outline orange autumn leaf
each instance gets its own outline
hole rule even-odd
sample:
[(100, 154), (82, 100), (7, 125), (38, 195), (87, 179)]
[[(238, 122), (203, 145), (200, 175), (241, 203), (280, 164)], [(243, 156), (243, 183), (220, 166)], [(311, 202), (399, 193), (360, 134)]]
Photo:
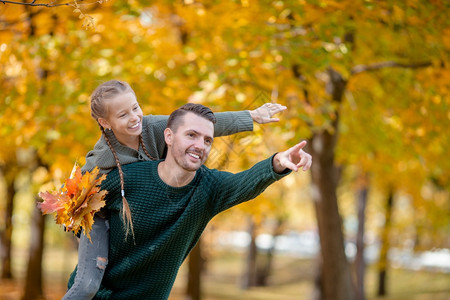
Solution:
[(66, 189), (69, 196), (72, 196), (77, 193), (78, 187), (78, 185), (81, 181), (82, 176), (81, 169), (77, 167), (74, 172), (72, 172), (71, 176), (66, 181), (64, 185), (64, 186)]
[(106, 177), (105, 173), (99, 177), (99, 170), (96, 166), (92, 172), (85, 172), (83, 175), (79, 166), (75, 165), (75, 169), (60, 189), (52, 192), (40, 192), (39, 195), (44, 201), (37, 204), (43, 214), (55, 214), (55, 220), (57, 224), (63, 225), (68, 229), (73, 231), (76, 235), (82, 227), (85, 235), (90, 239), (89, 233), (92, 228), (93, 221), (93, 215), (105, 206), (104, 198), (108, 191), (100, 189), (100, 184)]
[(38, 203), (38, 206), (44, 214), (49, 214), (60, 210), (64, 208), (63, 201), (59, 201), (59, 197), (64, 197), (68, 195), (56, 195), (51, 193), (47, 191), (48, 192), (43, 192), (39, 193), (39, 196), (45, 201)]

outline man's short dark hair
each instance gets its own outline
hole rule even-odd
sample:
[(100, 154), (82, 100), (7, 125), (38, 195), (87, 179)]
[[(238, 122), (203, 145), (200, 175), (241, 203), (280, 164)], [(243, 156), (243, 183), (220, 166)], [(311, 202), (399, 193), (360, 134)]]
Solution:
[(207, 107), (203, 105), (199, 104), (191, 103), (187, 103), (176, 110), (172, 112), (168, 119), (167, 128), (170, 128), (174, 133), (182, 123), (183, 118), (189, 111), (215, 124), (216, 122), (216, 118), (213, 112)]

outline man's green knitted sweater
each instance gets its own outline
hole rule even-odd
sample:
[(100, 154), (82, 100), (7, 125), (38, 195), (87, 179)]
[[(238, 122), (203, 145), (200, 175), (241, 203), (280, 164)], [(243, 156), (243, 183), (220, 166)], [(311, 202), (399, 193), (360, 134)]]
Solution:
[(126, 239), (120, 212), (122, 205), (118, 172), (114, 169), (102, 184), (102, 188), (107, 190), (107, 208), (111, 210), (110, 221), (110, 242), (109, 263), (99, 291), (94, 299), (167, 299), (169, 295), (179, 268), (190, 251), (194, 247), (207, 224), (215, 215), (242, 202), (255, 198), (271, 184), (289, 173), (278, 174), (273, 171), (272, 157), (254, 165), (251, 169), (236, 174), (210, 169), (204, 166), (197, 170), (195, 177), (187, 186), (175, 188), (165, 184), (158, 175), (157, 167), (160, 161), (139, 162), (123, 166), (128, 201), (132, 212), (135, 238), (129, 235)]
[[(142, 124), (142, 135), (145, 146), (151, 156), (155, 159), (160, 159), (165, 157), (166, 146), (164, 138), (164, 131), (167, 124), (168, 116), (162, 115), (148, 115), (143, 117)], [(240, 132), (253, 130), (253, 121), (249, 111), (234, 111), (232, 112), (220, 112), (215, 114), (217, 121), (214, 127), (214, 136), (225, 136)], [(107, 173), (117, 166), (113, 154), (107, 144), (103, 134), (93, 149), (86, 155), (86, 162), (82, 169), (83, 172), (92, 170), (95, 166), (99, 167), (102, 173)], [(119, 142), (111, 131), (105, 131), (106, 134), (117, 154), (122, 165), (140, 161), (146, 161), (151, 160), (145, 153), (141, 147), (138, 151), (123, 145)]]

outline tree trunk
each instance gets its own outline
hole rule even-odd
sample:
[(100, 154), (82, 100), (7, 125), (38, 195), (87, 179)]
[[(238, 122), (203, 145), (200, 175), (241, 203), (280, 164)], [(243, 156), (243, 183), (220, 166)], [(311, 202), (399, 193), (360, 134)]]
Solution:
[(192, 250), (189, 255), (188, 268), (188, 278), (187, 289), (186, 293), (185, 298), (191, 300), (199, 300), (202, 298), (201, 291), (201, 274), (203, 269), (204, 261), (202, 254), (202, 239), (200, 238), (197, 244)]
[[(315, 203), (320, 239), (322, 262), (322, 299), (344, 300), (353, 299), (354, 295), (351, 277), (350, 268), (345, 254), (344, 241), (342, 230), (342, 224), (338, 209), (336, 191), (337, 170), (332, 164), (332, 149), (328, 146), (332, 137), (327, 131), (321, 134), (317, 134), (313, 137), (312, 148), (316, 148), (312, 151), (314, 161), (312, 171), (313, 198)], [(320, 143), (321, 145), (322, 153), (316, 150)]]
[[(42, 266), (43, 248), (45, 224), (45, 219), (40, 210), (35, 206), (32, 217), (31, 236), (29, 254), (29, 258), (25, 282), (24, 294), (21, 300), (28, 300), (45, 299), (44, 297), (42, 285)], [(39, 200), (36, 195), (35, 203)]]
[(356, 284), (356, 300), (365, 300), (364, 278), (365, 272), (364, 249), (365, 218), (365, 213), (368, 195), (368, 181), (367, 174), (363, 174), (359, 179), (359, 188), (357, 198), (358, 227), (356, 239), (356, 244), (357, 250), (355, 262)]
[(387, 275), (387, 271), (389, 263), (388, 258), (388, 252), (390, 247), (390, 243), (389, 238), (391, 226), (391, 221), (393, 206), (393, 193), (394, 192), (390, 191), (386, 202), (385, 221), (384, 228), (383, 226), (381, 237), (381, 246), (379, 258), (378, 269), (379, 274), (378, 289), (377, 296), (385, 296), (387, 293), (386, 283)]
[(251, 216), (249, 218), (249, 227), (248, 232), (251, 238), (245, 263), (245, 269), (242, 282), (241, 288), (246, 290), (255, 285), (256, 281), (256, 263), (257, 251), (255, 239), (256, 241), (256, 230), (255, 228), (256, 226)]
[(318, 255), (316, 260), (317, 264), (314, 276), (314, 283), (313, 281), (314, 287), (313, 292), (311, 298), (313, 300), (322, 300), (323, 283), (322, 268), (323, 270), (322, 261), (322, 256)]
[[(344, 241), (342, 230), (342, 224), (338, 208), (336, 190), (339, 178), (339, 171), (334, 162), (334, 156), (338, 130), (339, 118), (339, 112), (337, 109), (335, 113), (335, 118), (332, 123), (332, 129), (318, 131), (313, 134), (311, 141), (310, 152), (313, 158), (313, 162), (311, 170), (312, 182), (312, 197), (315, 203), (320, 239), (322, 262), (322, 289), (320, 298), (324, 299), (343, 300), (353, 300), (355, 295), (351, 275), (350, 268), (345, 254)], [(327, 83), (327, 91), (331, 96), (334, 102), (339, 105), (341, 102), (346, 83), (339, 73), (330, 68), (328, 71), (329, 79)]]
[[(44, 246), (45, 218), (39, 209), (35, 206), (31, 223), (31, 236), (28, 262), (24, 293), (22, 299), (24, 300), (33, 299), (44, 299), (42, 273), (42, 265)], [(36, 66), (37, 72), (43, 85), (39, 88), (38, 95), (41, 97), (45, 97), (46, 91), (46, 83), (51, 71), (47, 66)], [(35, 17), (37, 13), (32, 11), (27, 5), (25, 8), (28, 14), (29, 38), (33, 39), (36, 35)], [(35, 148), (35, 156), (36, 160), (31, 170), (34, 170), (39, 167), (50, 168), (42, 161)], [(57, 20), (57, 14), (51, 14), (55, 25), (48, 35), (53, 36), (54, 34), (53, 29), (56, 28)], [(41, 200), (36, 193), (35, 199), (35, 203)], [(49, 139), (46, 146), (47, 148), (51, 142)]]
[(5, 220), (5, 226), (1, 236), (1, 250), (2, 270), (1, 279), (12, 279), (11, 259), (12, 245), (12, 232), (13, 228), (12, 219), (14, 198), (16, 191), (15, 186), (15, 182), (16, 172), (14, 171), (12, 166), (7, 166), (4, 168), (6, 171), (4, 175), (6, 184), (6, 206), (4, 218)]
[(273, 259), (275, 250), (277, 236), (281, 234), (281, 230), (284, 224), (284, 219), (278, 219), (272, 234), (273, 238), (270, 246), (265, 255), (259, 255), (261, 259), (259, 261), (257, 258), (257, 266), (256, 281), (255, 286), (268, 286), (268, 279), (272, 272)]

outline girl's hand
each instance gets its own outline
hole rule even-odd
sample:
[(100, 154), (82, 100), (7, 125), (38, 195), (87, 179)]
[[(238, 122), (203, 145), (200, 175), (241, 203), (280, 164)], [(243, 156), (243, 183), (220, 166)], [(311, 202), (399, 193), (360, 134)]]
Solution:
[(280, 118), (272, 118), (272, 116), (278, 113), (287, 109), (287, 107), (279, 104), (277, 103), (265, 103), (265, 104), (258, 108), (254, 110), (249, 111), (252, 118), (254, 122), (261, 124), (271, 123), (274, 122), (278, 122)]

